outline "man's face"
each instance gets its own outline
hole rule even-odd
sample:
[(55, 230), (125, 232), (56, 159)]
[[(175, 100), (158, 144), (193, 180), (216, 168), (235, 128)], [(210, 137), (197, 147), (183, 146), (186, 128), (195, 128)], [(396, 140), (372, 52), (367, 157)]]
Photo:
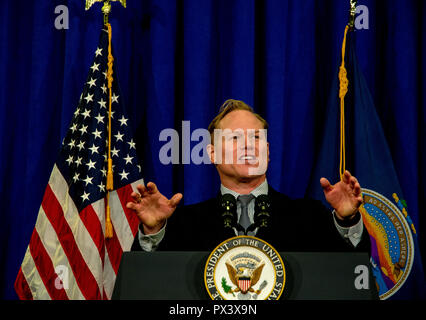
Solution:
[(210, 147), (210, 153), (211, 161), (216, 164), (221, 180), (228, 179), (238, 182), (249, 181), (265, 177), (269, 158), (269, 144), (267, 143), (266, 130), (264, 130), (262, 122), (251, 112), (244, 110), (235, 110), (226, 115), (219, 123), (219, 127), (215, 131), (215, 138), (214, 147)]

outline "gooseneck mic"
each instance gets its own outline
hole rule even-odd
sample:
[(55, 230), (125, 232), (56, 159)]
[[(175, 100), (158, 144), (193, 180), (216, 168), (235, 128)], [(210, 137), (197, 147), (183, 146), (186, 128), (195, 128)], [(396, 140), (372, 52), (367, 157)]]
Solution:
[(255, 200), (255, 208), (254, 221), (254, 225), (257, 227), (267, 227), (270, 219), (270, 210), (271, 204), (270, 199), (268, 195), (259, 195)]
[(237, 226), (237, 205), (236, 200), (234, 196), (228, 193), (223, 195), (222, 196), (220, 201), (221, 213), (221, 214), (225, 228), (232, 228)]

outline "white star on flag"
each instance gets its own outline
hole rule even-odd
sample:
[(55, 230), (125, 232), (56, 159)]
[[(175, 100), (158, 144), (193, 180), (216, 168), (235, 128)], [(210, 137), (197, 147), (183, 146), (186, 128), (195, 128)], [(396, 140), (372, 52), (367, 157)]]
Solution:
[(90, 193), (88, 193), (84, 192), (82, 196), (81, 195), (82, 201), (87, 201), (89, 199)]
[(93, 177), (91, 177), (87, 176), (85, 180), (84, 178), (83, 180), (86, 184), (86, 187), (88, 184), (92, 184)]
[(100, 56), (98, 55), (102, 56), (102, 48), (97, 48), (96, 52), (95, 53), (96, 57)]
[(99, 71), (99, 64), (95, 63), (90, 67), (92, 70), (92, 72)]
[(133, 157), (130, 157), (128, 153), (127, 156), (124, 158), (123, 158), (126, 162), (126, 164), (129, 164), (130, 163), (131, 165)]
[(123, 141), (123, 138), (124, 134), (122, 134), (119, 132), (115, 135), (113, 136), (117, 138), (115, 139), (118, 141)]
[(94, 118), (97, 120), (98, 124), (101, 122), (104, 123), (103, 118), (104, 120), (104, 116), (101, 116), (100, 112), (97, 117)]
[(92, 147), (91, 147), (87, 149), (91, 150), (93, 156), (94, 153), (99, 153), (98, 151), (99, 147), (94, 145), (93, 143)]
[(106, 109), (106, 101), (105, 101), (102, 99), (101, 98), (98, 102), (101, 107)]
[(92, 132), (92, 133), (95, 137), (96, 138), (101, 138), (101, 136), (102, 132), (100, 130), (99, 132), (97, 128), (96, 127), (95, 131)]
[(127, 126), (127, 121), (129, 120), (123, 117), (125, 116), (122, 116), (122, 118), (118, 120), (120, 122), (120, 126)]
[(129, 144), (131, 150), (132, 149), (136, 149), (136, 146), (134, 142), (133, 143), (133, 139), (131, 139), (130, 142), (126, 142)]
[(88, 170), (91, 169), (95, 169), (95, 166), (96, 162), (94, 162), (91, 160), (88, 161), (90, 162), (86, 163), (86, 164), (88, 168)]
[(84, 98), (88, 104), (89, 101), (90, 102), (94, 101), (93, 100), (93, 94), (86, 94), (88, 95)]
[(128, 178), (126, 177), (130, 174), (126, 172), (125, 172), (124, 168), (121, 174), (120, 172), (119, 175), (120, 175), (122, 180), (125, 179), (127, 180)]
[(118, 100), (119, 96), (114, 93), (111, 98), (112, 99), (112, 103), (118, 103)]
[[(84, 109), (86, 110), (82, 113), (80, 114), (84, 116), (84, 120), (85, 119), (88, 117), (90, 117), (90, 110)], [(87, 126), (86, 127), (87, 129)]]
[(115, 148), (111, 149), (111, 153), (113, 157), (114, 156), (118, 157), (118, 154), (119, 150), (114, 147)]

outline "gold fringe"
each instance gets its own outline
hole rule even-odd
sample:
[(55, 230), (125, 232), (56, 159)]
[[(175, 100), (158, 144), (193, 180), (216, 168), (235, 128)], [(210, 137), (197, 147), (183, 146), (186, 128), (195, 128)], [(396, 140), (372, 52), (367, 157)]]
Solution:
[(345, 110), (344, 99), (346, 94), (348, 90), (348, 86), (349, 82), (347, 76), (347, 72), (345, 68), (345, 59), (346, 39), (347, 33), (350, 27), (346, 25), (342, 47), (342, 62), (339, 71), (339, 79), (340, 87), (339, 91), (340, 105), (340, 162), (339, 171), (341, 179), (343, 179), (343, 176), (346, 169), (345, 166), (346, 165), (345, 158)]
[(107, 193), (106, 216), (105, 227), (105, 236), (107, 239), (113, 237), (113, 228), (110, 216), (109, 194), (113, 189), (113, 173), (112, 169), (111, 146), (111, 117), (112, 95), (112, 88), (113, 76), (112, 78), (113, 70), (113, 60), (111, 42), (112, 33), (111, 30), (111, 25), (107, 22), (109, 44), (108, 45), (108, 66), (107, 75), (109, 94), (109, 102), (108, 125), (108, 162), (107, 181), (106, 185)]

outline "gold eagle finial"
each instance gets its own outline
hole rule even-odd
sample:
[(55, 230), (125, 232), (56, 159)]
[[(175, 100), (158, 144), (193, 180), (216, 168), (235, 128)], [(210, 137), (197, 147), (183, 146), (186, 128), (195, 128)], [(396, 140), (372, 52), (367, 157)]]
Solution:
[(96, 2), (104, 2), (104, 6), (109, 7), (109, 11), (111, 9), (109, 1), (118, 1), (122, 4), (125, 9), (126, 7), (126, 0), (86, 0), (86, 3), (85, 10), (89, 10), (92, 5)]
[(108, 24), (108, 16), (111, 11), (111, 6), (110, 2), (113, 1), (118, 1), (122, 4), (125, 9), (126, 7), (126, 0), (86, 0), (85, 11), (89, 10), (94, 3), (97, 2), (104, 2), (104, 4), (101, 9), (104, 15), (104, 23), (105, 25)]

